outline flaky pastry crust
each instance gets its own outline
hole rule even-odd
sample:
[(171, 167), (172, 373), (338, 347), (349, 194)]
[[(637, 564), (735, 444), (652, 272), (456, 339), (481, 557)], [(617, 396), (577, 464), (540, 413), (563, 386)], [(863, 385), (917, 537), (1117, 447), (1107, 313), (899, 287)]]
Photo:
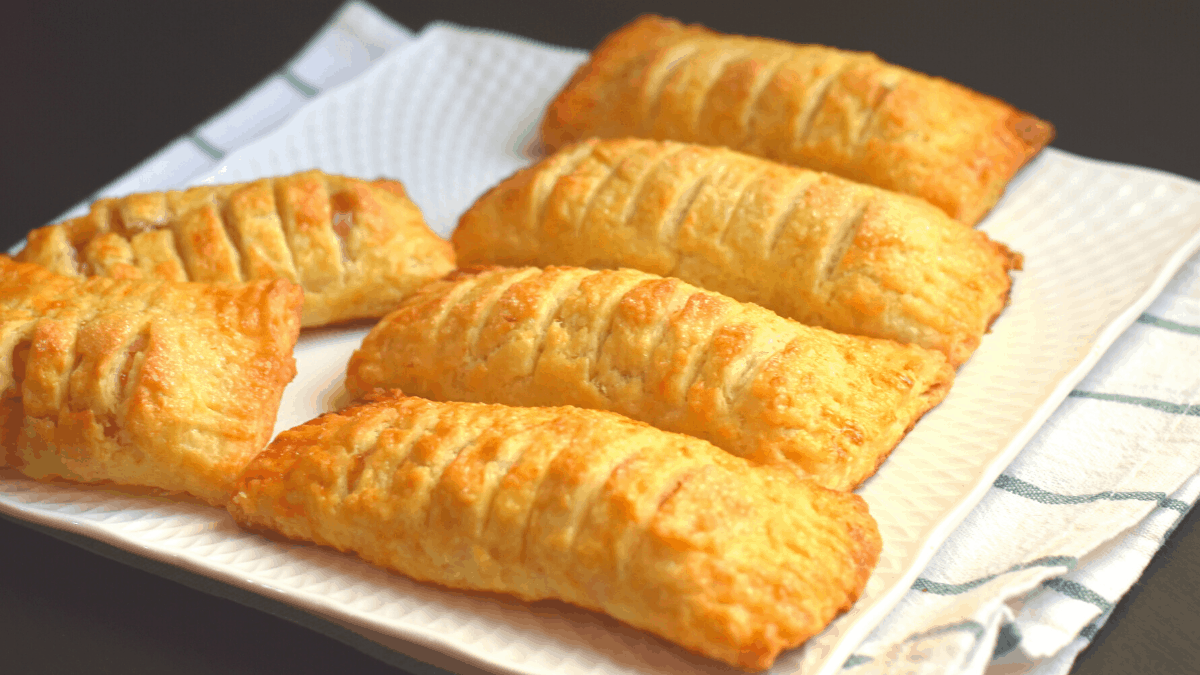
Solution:
[(186, 492), (219, 506), (224, 504), (241, 469), (270, 439), (282, 392), (296, 371), (292, 350), (298, 336), (303, 293), (299, 286), (283, 280), (227, 285), (64, 277), (36, 265), (18, 263), (0, 255), (0, 465), (12, 465), (35, 479), (63, 478), (88, 483), (107, 482)]
[(785, 317), (840, 332), (890, 339), (942, 351), (955, 367), (968, 359), (1006, 303), (1011, 285), (1009, 270), (1020, 267), (1021, 257), (921, 200), (812, 171), (790, 167), (722, 148), (638, 139), (590, 140), (567, 147), (534, 166), (523, 169), (485, 194), (463, 215), (452, 239), (461, 265), (576, 265), (588, 267), (629, 267), (680, 279), (772, 310)]
[(284, 432), (248, 466), (229, 508), (240, 523), (356, 553), (371, 562), (420, 580), (456, 588), (507, 593), (526, 601), (554, 598), (607, 614), (710, 657), (748, 669), (768, 668), (781, 650), (803, 643), (854, 602), (863, 588), (882, 548), (879, 534), (863, 500), (853, 494), (830, 491), (779, 470), (753, 466), (696, 439), (659, 430), (610, 413), (569, 408), (524, 408), (464, 403), (441, 403), (397, 395), (381, 397)]
[(664, 429), (696, 436), (752, 462), (781, 466), (830, 488), (848, 491), (871, 475), (917, 420), (947, 394), (955, 374), (940, 353), (883, 340), (842, 335), (781, 318), (770, 311), (680, 282), (632, 270), (595, 271), (579, 268), (462, 270), (420, 289), (373, 329), (350, 360), (346, 384), (355, 396), (383, 386), (438, 400), (473, 401), (525, 406), (569, 405), (613, 411)]
[(885, 63), (873, 54), (720, 33), (647, 14), (608, 36), (549, 106), (541, 126), (543, 143), (551, 150), (590, 136), (611, 137), (634, 136), (720, 145), (782, 162), (830, 172), (855, 180), (924, 198), (964, 223), (974, 224), (992, 208), (1017, 170), (1049, 143), (1055, 132), (1050, 124), (998, 100), (948, 81)]
[(102, 199), (94, 203), (88, 215), (31, 231), (16, 259), (41, 265), (66, 276), (103, 276), (117, 278), (231, 283), (281, 278), (304, 286), (304, 327), (382, 316), (419, 285), (447, 273), (455, 267), (452, 247), (430, 230), (398, 181), (382, 179), (371, 182), (313, 171), (249, 182)]

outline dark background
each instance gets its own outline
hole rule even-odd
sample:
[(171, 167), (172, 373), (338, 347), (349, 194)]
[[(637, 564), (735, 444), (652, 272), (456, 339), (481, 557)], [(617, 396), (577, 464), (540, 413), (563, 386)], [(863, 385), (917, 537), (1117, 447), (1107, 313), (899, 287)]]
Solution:
[[(1185, 2), (1148, 4), (905, 2), (628, 2), (428, 3), (377, 1), (376, 6), (414, 31), (437, 19), (507, 31), (556, 44), (590, 49), (606, 34), (643, 11), (654, 11), (718, 29), (876, 52), (886, 60), (963, 83), (1050, 120), (1059, 128), (1055, 147), (1090, 157), (1148, 166), (1200, 180), (1200, 38), (1200, 5)], [(200, 3), (44, 3), (9, 9), (0, 25), (0, 53), (7, 80), (0, 87), (1, 244), (6, 248), (228, 105), (294, 55), (337, 9), (338, 2), (210, 2)], [(156, 576), (162, 569), (101, 545), (66, 543), (37, 529), (0, 518), (0, 671), (8, 673), (391, 673), (404, 672), (294, 622), (333, 631), (319, 620), (185, 574), (183, 584)], [(1075, 673), (1200, 673), (1194, 630), (1200, 623), (1200, 537), (1190, 514), (1075, 667)], [(239, 603), (290, 616), (287, 621)]]

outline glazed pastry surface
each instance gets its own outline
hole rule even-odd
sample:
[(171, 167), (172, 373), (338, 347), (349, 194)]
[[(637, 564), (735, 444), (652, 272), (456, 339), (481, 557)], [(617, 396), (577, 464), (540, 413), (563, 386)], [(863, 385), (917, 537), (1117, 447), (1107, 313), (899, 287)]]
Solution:
[(553, 598), (602, 612), (712, 658), (748, 669), (768, 668), (780, 651), (803, 643), (855, 602), (879, 556), (881, 543), (876, 525), (859, 496), (830, 491), (771, 467), (755, 467), (700, 440), (656, 429), (611, 413), (570, 408), (523, 408), (465, 403), (437, 403), (393, 393), (320, 418), (283, 433), (247, 467), (229, 509), (239, 523), (356, 553), (366, 560), (417, 579), (455, 588), (506, 593), (527, 601)]
[(229, 283), (278, 278), (300, 284), (305, 290), (304, 327), (382, 316), (419, 285), (451, 271), (455, 265), (451, 246), (431, 231), (399, 182), (385, 179), (367, 181), (310, 171), (288, 176), (228, 185), (194, 187), (186, 190), (141, 194), (95, 201), (88, 215), (32, 231), (17, 260), (36, 263), (64, 275)]
[(566, 148), (537, 164), (517, 172), (481, 197), (462, 217), (452, 238), (460, 265), (573, 265), (611, 268), (628, 267), (677, 278), (743, 301), (753, 302), (791, 319), (841, 332), (890, 339), (942, 351), (955, 367), (968, 359), (1007, 302), (1011, 281), (1008, 271), (1021, 268), (1020, 256), (918, 199), (812, 171), (790, 167), (722, 148), (639, 139), (590, 140)]
[(542, 141), (551, 151), (590, 136), (615, 137), (633, 136), (720, 145), (786, 163), (827, 171), (855, 180), (923, 198), (964, 223), (974, 224), (992, 208), (1017, 170), (1051, 141), (1054, 127), (1003, 102), (954, 83), (885, 63), (873, 54), (720, 33), (647, 14), (607, 37), (551, 104), (542, 122)]
[(223, 506), (241, 469), (270, 439), (282, 392), (296, 372), (292, 351), (300, 328), (302, 289), (284, 280), (228, 285), (65, 277), (35, 265), (18, 263), (0, 255), (0, 412), (2, 461), (37, 479), (63, 478), (88, 483), (105, 482), (187, 492), (214, 505)]
[(883, 340), (842, 335), (783, 319), (767, 310), (670, 279), (631, 270), (595, 271), (579, 268), (461, 270), (418, 291), (373, 329), (350, 360), (346, 382), (351, 394), (361, 395), (381, 386), (437, 400), (489, 402), (523, 406), (567, 405), (613, 411), (663, 429), (693, 435), (756, 463), (781, 466), (830, 488), (848, 491), (872, 474), (922, 414), (942, 400), (953, 382), (953, 371), (940, 353)]

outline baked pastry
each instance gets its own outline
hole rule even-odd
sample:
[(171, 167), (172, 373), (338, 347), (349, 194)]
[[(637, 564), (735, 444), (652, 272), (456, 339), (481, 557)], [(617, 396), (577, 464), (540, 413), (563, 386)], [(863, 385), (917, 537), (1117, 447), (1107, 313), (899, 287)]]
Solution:
[(551, 151), (590, 136), (613, 137), (634, 136), (720, 145), (786, 163), (835, 173), (853, 180), (924, 198), (964, 223), (974, 224), (992, 208), (1017, 170), (1051, 141), (1054, 127), (1003, 102), (951, 82), (883, 62), (873, 54), (717, 33), (703, 27), (647, 14), (608, 36), (549, 106), (541, 126), (543, 142)]
[(693, 435), (755, 463), (779, 465), (832, 489), (851, 490), (874, 471), (917, 420), (946, 395), (955, 375), (940, 353), (888, 341), (842, 335), (783, 319), (764, 309), (670, 279), (631, 270), (594, 271), (580, 268), (462, 270), (420, 289), (371, 331), (349, 362), (346, 385), (353, 395), (390, 387), (435, 400), (474, 401), (525, 406), (569, 405), (613, 411), (669, 431)]
[(391, 310), (401, 298), (426, 281), (442, 276), (455, 267), (452, 248), (428, 227), (398, 181), (382, 179), (371, 182), (310, 171), (289, 176), (228, 185), (194, 187), (187, 190), (140, 194), (94, 202), (88, 215), (31, 231), (17, 260), (39, 264), (63, 275), (207, 282), (236, 282), (281, 278), (304, 286), (303, 326), (310, 327), (355, 319), (379, 317)]
[(521, 170), (485, 194), (463, 215), (452, 238), (460, 265), (577, 265), (589, 267), (630, 267), (678, 278), (737, 299), (757, 303), (786, 317), (841, 332), (891, 339), (942, 351), (955, 366), (965, 361), (1006, 304), (1011, 283), (1008, 271), (1020, 268), (1021, 257), (920, 200), (808, 170), (789, 167), (725, 149), (637, 139), (591, 140), (565, 148), (537, 165)]
[(803, 643), (856, 600), (878, 558), (882, 540), (862, 498), (829, 490), (770, 467), (755, 467), (700, 440), (664, 432), (610, 413), (569, 408), (522, 408), (464, 403), (436, 403), (394, 392), (284, 432), (248, 466), (229, 507), (238, 523), (357, 553), (366, 560), (417, 579), (453, 588), (508, 593), (526, 601), (554, 598), (602, 612), (712, 658), (749, 669), (769, 668), (780, 651)]
[(0, 461), (38, 479), (60, 478), (89, 483), (106, 482), (188, 492), (214, 505), (223, 505), (241, 469), (270, 439), (282, 392), (296, 371), (292, 350), (298, 336), (303, 293), (300, 287), (283, 280), (227, 285), (64, 277), (39, 266), (19, 263), (0, 255), (0, 439), (3, 451)]

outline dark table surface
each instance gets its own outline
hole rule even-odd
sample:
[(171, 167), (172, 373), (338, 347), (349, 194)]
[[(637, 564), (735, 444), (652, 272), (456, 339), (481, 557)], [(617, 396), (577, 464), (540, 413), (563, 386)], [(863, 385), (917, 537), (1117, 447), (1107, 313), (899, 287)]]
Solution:
[[(653, 11), (735, 32), (874, 51), (886, 60), (958, 81), (1048, 119), (1059, 128), (1054, 146), (1089, 157), (1148, 166), (1200, 180), (1200, 39), (1200, 6), (1190, 2), (1149, 4), (897, 2), (781, 3), (608, 2), (424, 3), (380, 1), (375, 5), (414, 31), (437, 19), (509, 31), (555, 44), (589, 49), (609, 32), (643, 11)], [(220, 110), (293, 56), (339, 6), (331, 2), (43, 4), (10, 11), (0, 31), (6, 77), (0, 114), (3, 123), (1, 244), (6, 248)], [(399, 673), (404, 660), (385, 663), (342, 641), (317, 631), (338, 632), (324, 621), (96, 543), (0, 518), (0, 673)], [(1075, 666), (1074, 673), (1200, 673), (1200, 650), (1193, 636), (1200, 619), (1200, 537), (1194, 512), (1187, 516)], [(409, 661), (407, 672), (424, 671)]]

